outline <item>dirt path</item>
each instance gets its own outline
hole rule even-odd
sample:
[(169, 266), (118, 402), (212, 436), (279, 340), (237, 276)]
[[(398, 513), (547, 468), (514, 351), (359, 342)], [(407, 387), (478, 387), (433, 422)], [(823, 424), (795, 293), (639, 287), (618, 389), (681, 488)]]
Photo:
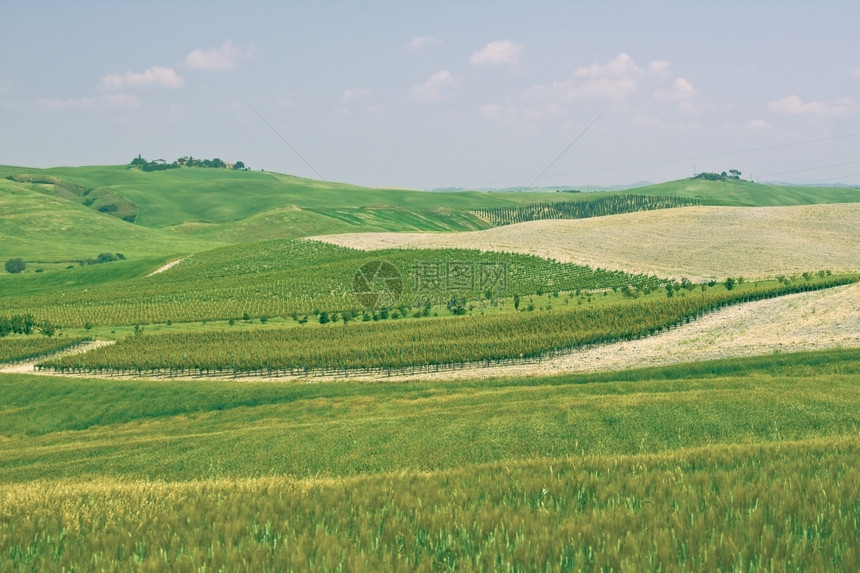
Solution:
[[(0, 364), (0, 374), (7, 374), (11, 373), (24, 374), (57, 375), (51, 372), (41, 372), (34, 369), (35, 364), (44, 360), (44, 356), (30, 361), (7, 365)], [(81, 344), (72, 348), (56, 354), (52, 356), (63, 356), (83, 353), (104, 346), (114, 344), (114, 341), (89, 341)]]
[(166, 264), (154, 271), (147, 275), (147, 277), (162, 273), (172, 268), (180, 263), (185, 260), (185, 257), (172, 261)]

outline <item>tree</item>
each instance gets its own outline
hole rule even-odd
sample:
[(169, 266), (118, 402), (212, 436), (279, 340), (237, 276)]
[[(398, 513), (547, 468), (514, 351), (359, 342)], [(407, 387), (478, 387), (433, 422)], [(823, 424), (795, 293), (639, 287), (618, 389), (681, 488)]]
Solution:
[(15, 258), (10, 258), (5, 264), (5, 270), (9, 273), (15, 274), (23, 271), (26, 269), (26, 265), (24, 261), (19, 257)]
[(727, 290), (729, 291), (733, 290), (734, 287), (736, 282), (734, 278), (730, 277), (729, 277), (725, 280), (724, 284)]
[(233, 168), (237, 170), (243, 170), (245, 169), (245, 165), (242, 161), (238, 161), (234, 164)]
[(47, 321), (41, 325), (40, 329), (43, 335), (49, 337), (53, 337), (56, 331), (56, 328), (51, 322)]
[(738, 169), (732, 169), (728, 171), (730, 172), (731, 178), (736, 179), (740, 179), (741, 173)]

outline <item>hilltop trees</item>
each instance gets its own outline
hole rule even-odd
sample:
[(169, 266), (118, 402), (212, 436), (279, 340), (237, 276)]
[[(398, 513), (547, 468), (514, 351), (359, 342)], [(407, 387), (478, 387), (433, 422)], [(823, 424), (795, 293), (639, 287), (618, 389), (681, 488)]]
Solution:
[(694, 179), (702, 179), (710, 181), (716, 181), (739, 180), (742, 173), (736, 169), (732, 169), (727, 172), (725, 171), (720, 173), (712, 172), (703, 172), (695, 175)]
[(139, 168), (144, 171), (158, 171), (183, 167), (196, 167), (243, 170), (247, 169), (243, 161), (239, 161), (234, 164), (227, 163), (220, 158), (206, 159), (197, 159), (190, 156), (182, 157), (170, 163), (162, 159), (157, 159), (152, 161), (148, 161), (139, 154), (129, 163), (129, 167)]

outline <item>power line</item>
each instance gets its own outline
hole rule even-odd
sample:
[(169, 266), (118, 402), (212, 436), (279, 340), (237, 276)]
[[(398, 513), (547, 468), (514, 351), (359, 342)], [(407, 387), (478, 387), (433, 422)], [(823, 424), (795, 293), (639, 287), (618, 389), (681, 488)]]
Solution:
[(330, 188), (332, 188), (331, 184), (295, 149), (261, 114), (256, 109), (252, 109), (255, 113), (299, 158), (316, 174), (318, 178), (326, 184)]
[(849, 134), (825, 138), (760, 147), (726, 152), (675, 159), (616, 167), (605, 168), (578, 172), (574, 173), (560, 174), (559, 176), (579, 175), (612, 171), (636, 168), (656, 166), (689, 161), (757, 152), (811, 144), (850, 138), (860, 137), (860, 133)]
[(548, 166), (530, 183), (528, 187), (533, 187), (535, 183), (581, 138), (600, 118), (607, 110), (604, 110), (589, 124), (577, 136), (556, 158), (552, 160)]
[(860, 163), (860, 160), (854, 161), (827, 165), (816, 167), (773, 173), (766, 174), (759, 177), (760, 179), (766, 177), (770, 177), (780, 175), (799, 173), (804, 172), (843, 166), (856, 164)]

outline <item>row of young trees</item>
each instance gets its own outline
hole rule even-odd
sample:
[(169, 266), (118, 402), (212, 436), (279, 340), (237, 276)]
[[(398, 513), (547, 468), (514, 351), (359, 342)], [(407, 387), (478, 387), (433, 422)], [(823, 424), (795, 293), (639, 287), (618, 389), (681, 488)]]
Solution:
[(518, 206), (500, 207), (472, 210), (472, 213), (494, 226), (499, 226), (523, 222), (548, 219), (577, 219), (652, 210), (698, 205), (698, 199), (673, 196), (654, 196), (630, 194), (617, 194), (586, 200), (547, 203), (541, 202)]

